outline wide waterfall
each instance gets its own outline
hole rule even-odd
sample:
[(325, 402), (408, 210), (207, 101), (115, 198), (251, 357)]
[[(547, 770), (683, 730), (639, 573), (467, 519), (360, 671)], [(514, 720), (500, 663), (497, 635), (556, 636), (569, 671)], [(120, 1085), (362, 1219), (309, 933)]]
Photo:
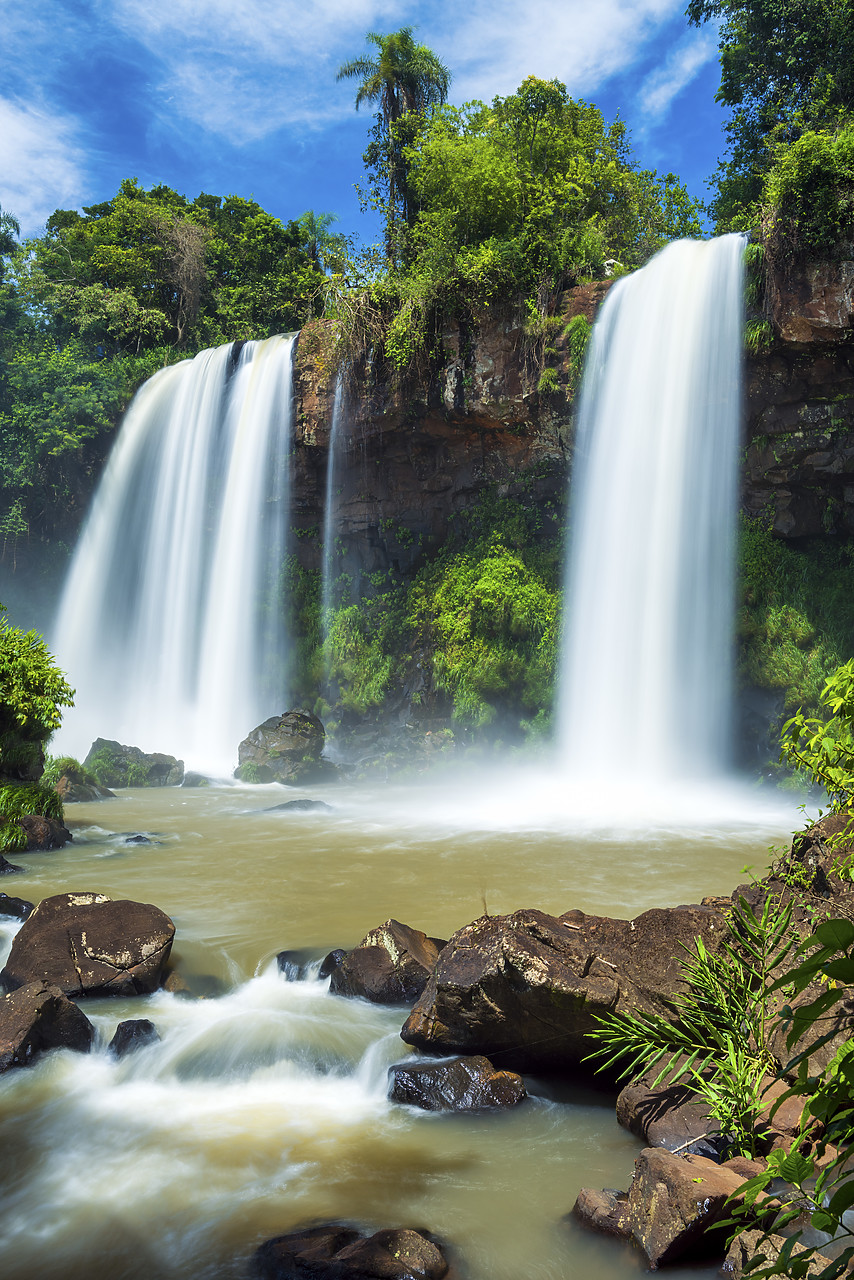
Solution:
[(571, 777), (709, 778), (722, 774), (728, 761), (732, 686), (733, 556), (741, 386), (743, 238), (731, 235), (707, 242), (680, 241), (665, 248), (643, 270), (616, 283), (608, 295), (592, 335), (583, 384), (573, 471), (564, 655), (559, 712), (559, 747), (566, 771)]
[(181, 756), (198, 767), (229, 774), (236, 762), (237, 744), (256, 723), (283, 708), (288, 664), (279, 586), (289, 520), (289, 461), (292, 448), (292, 337), (276, 337), (260, 342), (226, 345), (159, 372), (143, 386), (130, 407), (92, 505), (66, 583), (53, 642), (57, 658), (77, 690), (77, 709), (66, 718), (59, 746), (83, 753), (95, 735)]

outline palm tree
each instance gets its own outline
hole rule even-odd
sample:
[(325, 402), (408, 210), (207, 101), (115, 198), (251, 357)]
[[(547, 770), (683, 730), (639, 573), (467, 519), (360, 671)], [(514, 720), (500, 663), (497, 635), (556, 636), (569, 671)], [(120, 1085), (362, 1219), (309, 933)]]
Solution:
[(366, 167), (378, 174), (377, 187), (385, 190), (386, 247), (389, 258), (394, 258), (399, 205), (406, 223), (414, 222), (414, 209), (407, 183), (407, 167), (403, 152), (404, 145), (411, 139), (404, 127), (406, 117), (416, 117), (431, 107), (446, 102), (451, 79), (451, 72), (427, 46), (414, 43), (412, 26), (386, 35), (370, 31), (365, 39), (376, 47), (377, 54), (354, 59), (340, 66), (336, 80), (359, 79), (355, 103), (357, 109), (365, 102), (378, 104), (378, 140), (371, 144), (365, 154)]
[(374, 32), (367, 33), (366, 40), (378, 48), (377, 56), (356, 58), (340, 66), (336, 80), (357, 79), (361, 80), (356, 95), (356, 109), (364, 102), (378, 103), (385, 131), (405, 113), (423, 111), (446, 100), (451, 80), (451, 72), (428, 47), (415, 44), (412, 27), (403, 27), (399, 31), (384, 35)]

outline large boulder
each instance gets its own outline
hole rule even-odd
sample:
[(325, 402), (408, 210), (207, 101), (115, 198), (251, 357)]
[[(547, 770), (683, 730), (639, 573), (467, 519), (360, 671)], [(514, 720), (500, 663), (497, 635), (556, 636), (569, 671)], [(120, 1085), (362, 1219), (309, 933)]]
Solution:
[(27, 851), (46, 851), (62, 847), (72, 840), (71, 832), (59, 820), (33, 814), (21, 816), (15, 820), (24, 831), (27, 842), (26, 847)]
[(401, 1034), (404, 1041), (431, 1053), (481, 1053), (499, 1060), (499, 1065), (519, 1071), (578, 1067), (594, 1047), (587, 1037), (599, 1015), (616, 1009), (624, 1012), (645, 1011), (674, 1019), (672, 996), (681, 989), (684, 952), (700, 936), (708, 949), (715, 949), (727, 928), (723, 914), (710, 908), (690, 906), (651, 910), (630, 921), (591, 916), (575, 910), (556, 918), (535, 910), (520, 910), (508, 916), (485, 916), (455, 933), (443, 951)]
[(616, 1103), (616, 1116), (619, 1124), (637, 1136), (649, 1147), (663, 1147), (672, 1151), (683, 1150), (716, 1158), (723, 1140), (718, 1123), (711, 1117), (708, 1105), (683, 1084), (653, 1086), (643, 1080), (633, 1080), (621, 1090)]
[(426, 1231), (403, 1228), (388, 1228), (367, 1237), (352, 1227), (332, 1225), (311, 1228), (272, 1239), (261, 1245), (254, 1256), (252, 1274), (260, 1280), (351, 1280), (441, 1280), (449, 1275), (449, 1265), (438, 1243)]
[(346, 954), (340, 964), (331, 971), (330, 989), (334, 994), (363, 998), (379, 1004), (412, 1004), (423, 992), (444, 943), (391, 918), (367, 934), (358, 947)]
[(316, 716), (304, 710), (292, 710), (280, 716), (271, 717), (251, 731), (240, 744), (238, 750), (238, 767), (235, 771), (235, 777), (250, 782), (308, 783), (325, 780), (338, 772), (332, 763), (321, 759), (325, 741), (325, 731), (322, 723)]
[(31, 913), (14, 939), (6, 966), (0, 973), (0, 983), (7, 992), (37, 981), (54, 985), (70, 996), (102, 994), (130, 995), (151, 993), (159, 986), (170, 953), (175, 930), (172, 920), (156, 906), (126, 900), (116, 901), (98, 893), (62, 893), (43, 900)]
[(0, 892), (0, 915), (24, 920), (34, 911), (34, 904), (26, 900)]
[(93, 743), (83, 763), (84, 770), (94, 775), (99, 785), (105, 788), (135, 786), (176, 786), (181, 784), (184, 776), (184, 763), (173, 756), (161, 753), (145, 753), (140, 748), (121, 744), (116, 741), (97, 738)]
[(67, 1048), (82, 1052), (90, 1051), (94, 1036), (94, 1028), (82, 1012), (56, 987), (33, 981), (0, 998), (0, 1073), (16, 1066), (29, 1065), (40, 1053), (53, 1048)]
[(522, 1079), (518, 1074), (497, 1070), (483, 1055), (434, 1063), (408, 1062), (389, 1067), (389, 1096), (392, 1101), (412, 1105), (428, 1111), (445, 1111), (458, 1112), (509, 1108), (517, 1105), (528, 1096)]

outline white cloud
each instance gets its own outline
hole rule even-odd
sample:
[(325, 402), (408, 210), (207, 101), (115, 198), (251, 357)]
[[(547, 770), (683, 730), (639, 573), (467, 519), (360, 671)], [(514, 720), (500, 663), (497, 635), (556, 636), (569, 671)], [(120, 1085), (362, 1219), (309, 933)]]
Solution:
[(83, 196), (85, 185), (83, 153), (77, 141), (75, 121), (48, 109), (0, 98), (0, 205), (18, 218), (23, 234), (32, 234), (40, 229), (51, 212), (58, 207), (75, 207)]
[(657, 122), (665, 116), (675, 99), (696, 76), (701, 69), (717, 56), (717, 38), (715, 33), (704, 32), (690, 37), (671, 50), (663, 64), (646, 77), (637, 94), (638, 106), (647, 123)]

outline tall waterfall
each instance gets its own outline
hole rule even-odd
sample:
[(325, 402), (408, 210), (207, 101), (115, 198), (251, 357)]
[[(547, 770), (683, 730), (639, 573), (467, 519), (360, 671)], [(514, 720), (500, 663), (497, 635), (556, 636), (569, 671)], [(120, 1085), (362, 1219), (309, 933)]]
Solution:
[(733, 234), (708, 242), (681, 241), (665, 248), (643, 270), (617, 283), (608, 295), (592, 335), (583, 384), (572, 482), (565, 638), (559, 714), (559, 743), (563, 762), (572, 776), (620, 776), (663, 780), (679, 776), (710, 778), (725, 771), (729, 749), (733, 612), (733, 556), (741, 386), (743, 239)]
[(336, 556), (335, 542), (338, 525), (338, 496), (335, 485), (340, 479), (342, 435), (342, 423), (345, 401), (345, 374), (343, 368), (337, 373), (328, 448), (323, 529), (322, 567), (321, 571), (322, 583), (321, 596), (324, 640), (326, 639), (333, 598), (332, 590)]
[(60, 745), (82, 753), (96, 735), (183, 756), (197, 767), (231, 772), (239, 741), (259, 720), (284, 709), (287, 650), (278, 595), (289, 520), (293, 336), (224, 346), (159, 372), (142, 387), (129, 409), (97, 491), (67, 578), (53, 642), (55, 654), (77, 690), (76, 707), (63, 726)]

